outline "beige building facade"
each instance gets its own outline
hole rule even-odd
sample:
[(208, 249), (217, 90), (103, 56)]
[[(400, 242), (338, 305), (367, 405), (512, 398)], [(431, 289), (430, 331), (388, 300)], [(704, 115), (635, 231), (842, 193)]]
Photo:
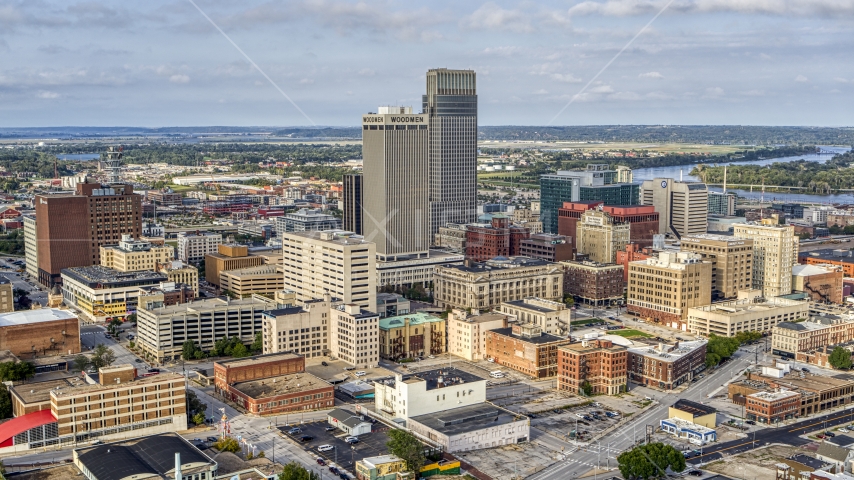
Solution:
[(698, 254), (712, 265), (712, 281), (711, 285), (713, 298), (736, 298), (740, 290), (747, 290), (752, 288), (753, 260), (753, 241), (749, 239), (735, 239), (730, 236), (710, 234), (701, 234), (682, 237), (680, 250), (684, 252), (692, 252)]
[(271, 294), (284, 289), (284, 279), (282, 265), (269, 264), (220, 272), (220, 286), (223, 291), (227, 290), (239, 297), (254, 294)]
[(773, 354), (793, 357), (796, 353), (816, 350), (825, 347), (854, 341), (854, 322), (849, 318), (820, 316), (797, 322), (786, 321), (776, 324), (772, 329), (771, 345)]
[(343, 361), (359, 368), (366, 368), (378, 366), (379, 361), (379, 316), (375, 313), (362, 309), (359, 304), (349, 303), (344, 303), (330, 310), (330, 356)]
[(297, 353), (308, 358), (329, 355), (329, 337), (331, 314), (333, 309), (339, 304), (328, 297), (305, 302), (300, 306), (293, 306), (268, 310), (263, 313), (263, 353), (268, 354), (290, 352)]
[(703, 261), (700, 255), (690, 252), (661, 252), (658, 256), (639, 261), (629, 263), (627, 298), (627, 311), (649, 321), (660, 323), (686, 332), (688, 328), (687, 320), (688, 312), (691, 307), (711, 304), (711, 263)]
[(577, 225), (577, 238), (575, 243), (578, 254), (589, 254), (589, 260), (600, 263), (616, 263), (616, 251), (625, 250), (626, 245), (630, 242), (630, 223), (615, 223), (608, 213), (594, 208), (583, 213)]
[(486, 310), (498, 306), (503, 302), (522, 299), (528, 297), (536, 297), (552, 300), (561, 300), (563, 295), (563, 271), (559, 264), (523, 257), (517, 257), (504, 261), (490, 261), (465, 265), (453, 265), (437, 267), (434, 273), (434, 302), (441, 308), (470, 308), (474, 310)]
[(762, 290), (764, 297), (772, 297), (791, 294), (792, 289), (792, 266), (797, 263), (799, 240), (794, 233), (794, 227), (789, 225), (777, 225), (775, 219), (766, 219), (760, 224), (735, 224), (733, 228), (733, 237), (752, 240), (754, 245), (753, 260), (753, 287)]
[(327, 231), (307, 231), (282, 233), (284, 288), (295, 292), (299, 301), (305, 301), (323, 297), (328, 294), (339, 299), (344, 303), (354, 303), (365, 309), (375, 308), (376, 300), (377, 264), (375, 244), (367, 241), (362, 237), (343, 232)]
[(564, 303), (533, 297), (528, 297), (521, 300), (502, 302), (500, 306), (500, 312), (519, 323), (529, 323), (540, 327), (544, 333), (555, 335), (564, 335), (569, 334), (571, 311)]
[(448, 316), (448, 353), (463, 358), (469, 361), (478, 361), (486, 359), (486, 338), (484, 334), (488, 331), (508, 327), (508, 319), (506, 315), (494, 313), (474, 314), (469, 314), (463, 309), (453, 309)]
[(659, 234), (671, 234), (675, 233), (679, 236), (702, 234), (706, 232), (707, 226), (708, 202), (708, 190), (705, 184), (676, 181), (669, 178), (655, 178), (657, 179), (644, 181), (641, 187), (641, 205), (653, 205), (659, 214)]
[(157, 266), (157, 271), (167, 276), (168, 282), (182, 283), (191, 287), (198, 298), (199, 294), (199, 274), (198, 269), (179, 260), (175, 260)]
[(158, 264), (171, 261), (174, 257), (174, 249), (170, 246), (155, 246), (148, 242), (134, 239), (130, 234), (123, 234), (120, 243), (116, 245), (100, 246), (100, 261), (102, 266), (122, 272), (145, 271), (155, 271)]
[(688, 310), (688, 330), (694, 333), (706, 336), (713, 334), (720, 336), (731, 337), (740, 332), (754, 331), (759, 332), (770, 332), (779, 322), (793, 322), (799, 319), (807, 318), (809, 314), (809, 302), (773, 297), (757, 302), (755, 298), (745, 298), (690, 308)]

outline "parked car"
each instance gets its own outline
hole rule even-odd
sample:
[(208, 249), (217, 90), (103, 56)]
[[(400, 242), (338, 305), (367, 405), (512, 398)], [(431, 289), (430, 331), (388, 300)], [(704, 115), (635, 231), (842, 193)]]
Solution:
[(325, 361), (323, 361), (321, 362), (322, 366), (326, 367), (329, 366), (327, 362)]
[(689, 475), (696, 476), (698, 477), (703, 475), (703, 472), (700, 470), (693, 470), (688, 472)]
[(207, 442), (214, 443), (218, 441), (218, 438), (213, 436), (210, 436), (206, 438)]
[(329, 468), (330, 472), (337, 475), (339, 472), (339, 470), (334, 466), (330, 465)]
[(343, 440), (349, 444), (354, 444), (359, 442), (360, 441), (358, 437), (352, 436), (348, 436)]
[(849, 430), (845, 428), (840, 428), (838, 431), (841, 433), (849, 433)]
[(832, 432), (827, 431), (823, 433), (826, 435), (825, 436), (832, 438), (836, 436), (837, 435)]
[(437, 358), (433, 355), (428, 355), (428, 358), (433, 359)]
[(756, 425), (756, 422), (752, 420), (748, 420), (744, 423), (746, 423), (750, 425)]
[(314, 439), (314, 437), (308, 435), (304, 435), (300, 437), (299, 436), (299, 441), (302, 442), (306, 442), (310, 441)]
[(321, 466), (325, 466), (326, 464), (325, 460), (323, 458), (319, 457), (317, 457), (316, 460), (317, 464)]
[(350, 479), (349, 475), (345, 472), (341, 471), (340, 473), (339, 471), (339, 477), (343, 480), (350, 480)]
[(295, 428), (291, 428), (288, 432), (288, 434), (292, 435), (296, 435), (297, 434), (302, 433), (302, 431), (300, 428), (294, 427)]
[(358, 377), (365, 376), (366, 374), (366, 372), (364, 371), (357, 371), (356, 373), (355, 371), (355, 376)]
[(324, 452), (333, 450), (334, 448), (333, 446), (328, 444), (324, 444), (317, 447), (317, 450), (320, 452)]
[(327, 432), (336, 430), (337, 427), (330, 425), (329, 425), (324, 428), (325, 432), (326, 430)]
[(581, 413), (577, 413), (575, 414), (578, 418), (582, 418), (582, 420), (585, 416), (585, 415)]

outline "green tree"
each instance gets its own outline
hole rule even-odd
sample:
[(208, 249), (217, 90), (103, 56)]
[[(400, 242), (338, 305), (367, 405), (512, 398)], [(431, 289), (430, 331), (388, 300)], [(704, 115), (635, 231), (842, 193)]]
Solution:
[(585, 380), (581, 385), (581, 392), (586, 396), (591, 396), (593, 392), (593, 388), (591, 384), (587, 381)]
[(197, 396), (194, 392), (187, 390), (187, 411), (192, 415), (199, 413), (203, 413), (207, 410), (207, 405), (199, 400)]
[(80, 354), (75, 356), (73, 360), (74, 369), (79, 371), (83, 371), (89, 366), (90, 362), (89, 358), (84, 355)]
[(206, 417), (205, 417), (204, 413), (200, 412), (195, 414), (192, 418), (193, 423), (197, 425), (201, 425), (205, 424)]
[(250, 355), (249, 351), (244, 344), (238, 343), (232, 350), (231, 356), (237, 358), (241, 358), (246, 357)]
[(390, 452), (404, 461), (407, 471), (418, 473), (425, 464), (426, 460), (424, 453), (424, 445), (411, 433), (404, 430), (394, 429), (390, 429), (387, 433), (389, 440), (386, 444)]
[(135, 324), (137, 323), (137, 315), (138, 314), (135, 313), (131, 314), (126, 317), (128, 322)]
[(4, 362), (0, 364), (0, 381), (19, 381), (28, 379), (35, 375), (35, 367), (32, 363), (26, 362)]
[(241, 449), (240, 445), (237, 440), (231, 437), (224, 437), (215, 443), (213, 447), (222, 452), (238, 453)]
[(250, 349), (254, 355), (263, 351), (263, 332), (260, 331), (256, 333), (254, 342), (251, 344)]
[(194, 340), (186, 340), (182, 346), (182, 358), (185, 360), (190, 360), (194, 358), (194, 353), (196, 352), (197, 348)]
[(284, 466), (282, 471), (277, 478), (280, 480), (320, 480), (320, 476), (316, 473), (305, 468), (293, 461)]
[(112, 365), (116, 359), (115, 353), (103, 344), (98, 344), (93, 351), (93, 354), (91, 358), (91, 363), (94, 368), (98, 369)]
[(0, 419), (4, 419), (11, 418), (13, 410), (12, 405), (11, 395), (8, 389), (4, 383), (0, 383)]
[(740, 343), (736, 338), (730, 337), (723, 337), (713, 334), (709, 338), (707, 346), (707, 356), (706, 365), (710, 367), (717, 365), (719, 362), (731, 357), (739, 347)]
[(829, 357), (828, 361), (834, 368), (847, 370), (852, 368), (851, 352), (845, 348), (837, 346), (833, 350)]
[(645, 480), (665, 478), (668, 466), (673, 472), (681, 472), (687, 467), (683, 454), (671, 446), (660, 443), (652, 443), (638, 446), (621, 454), (617, 457), (618, 466), (622, 476), (628, 480)]

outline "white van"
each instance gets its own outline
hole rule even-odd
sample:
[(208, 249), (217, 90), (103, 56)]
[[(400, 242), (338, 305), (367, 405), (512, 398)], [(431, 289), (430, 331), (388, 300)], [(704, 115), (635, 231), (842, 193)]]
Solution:
[(495, 378), (502, 378), (504, 377), (504, 373), (501, 371), (494, 371), (490, 372), (490, 377)]

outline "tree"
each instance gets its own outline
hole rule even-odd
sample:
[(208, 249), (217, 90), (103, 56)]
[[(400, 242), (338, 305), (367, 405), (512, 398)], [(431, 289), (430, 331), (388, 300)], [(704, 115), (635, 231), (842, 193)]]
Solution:
[(198, 348), (196, 345), (194, 340), (186, 340), (182, 346), (182, 358), (185, 360), (190, 360), (194, 358), (194, 355)]
[(136, 344), (135, 343), (136, 342), (132, 341), (133, 340), (129, 341), (128, 345), (130, 349), (135, 349)]
[(127, 321), (133, 324), (136, 324), (137, 322), (137, 315), (138, 314), (134, 313), (132, 314), (131, 314), (126, 317)]
[(735, 337), (723, 337), (713, 334), (709, 338), (707, 346), (707, 353), (706, 366), (711, 367), (717, 365), (719, 362), (731, 357), (739, 347), (741, 343)]
[(196, 394), (191, 391), (187, 391), (187, 409), (191, 416), (197, 413), (203, 413), (207, 410), (207, 405), (199, 400)]
[(114, 352), (103, 344), (98, 344), (93, 351), (93, 354), (91, 358), (91, 363), (94, 368), (98, 369), (109, 366), (117, 359)]
[(585, 380), (581, 385), (581, 389), (582, 393), (586, 396), (591, 396), (593, 392), (593, 388), (591, 384), (587, 381)]
[(305, 468), (293, 461), (284, 466), (283, 470), (278, 477), (279, 480), (320, 480), (320, 476), (316, 473)]
[(411, 433), (405, 430), (391, 429), (388, 432), (389, 441), (386, 444), (390, 452), (404, 461), (406, 469), (417, 474), (426, 462), (426, 458), (424, 454), (424, 445)]
[(215, 443), (213, 447), (222, 452), (238, 453), (241, 449), (240, 445), (237, 440), (231, 437), (224, 437)]
[(249, 351), (243, 343), (238, 343), (232, 350), (232, 356), (236, 358), (241, 358), (246, 357), (250, 355)]
[(0, 419), (11, 418), (13, 410), (12, 405), (11, 395), (8, 389), (4, 383), (0, 383)]
[(198, 413), (197, 413), (192, 417), (192, 421), (197, 425), (203, 425), (205, 422), (206, 418), (204, 414), (205, 413), (200, 412)]
[(254, 355), (263, 351), (263, 332), (258, 331), (255, 336), (255, 341), (251, 344), (250, 349)]
[(847, 370), (852, 368), (851, 352), (845, 348), (837, 346), (833, 350), (828, 359), (828, 361), (834, 368)]
[(16, 381), (25, 380), (35, 375), (35, 367), (32, 363), (26, 362), (4, 362), (0, 364), (0, 381)]
[(80, 354), (75, 356), (73, 360), (74, 369), (79, 371), (83, 371), (89, 366), (90, 362), (89, 358), (84, 355)]
[(684, 455), (671, 446), (660, 443), (650, 443), (652, 444), (641, 445), (631, 450), (624, 452), (617, 457), (618, 467), (623, 477), (628, 480), (644, 480), (664, 478), (668, 467), (675, 472), (682, 472), (686, 467)]

